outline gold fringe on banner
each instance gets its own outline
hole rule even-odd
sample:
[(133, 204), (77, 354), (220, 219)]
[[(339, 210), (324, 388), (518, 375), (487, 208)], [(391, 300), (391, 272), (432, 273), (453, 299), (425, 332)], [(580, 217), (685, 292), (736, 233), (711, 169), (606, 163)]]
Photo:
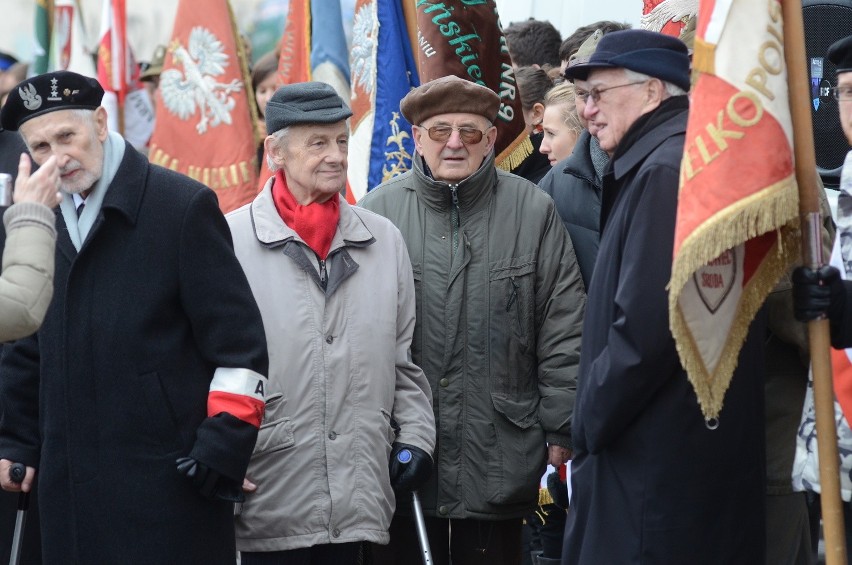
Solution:
[(692, 71), (694, 76), (697, 72), (716, 76), (715, 67), (715, 55), (716, 45), (706, 42), (701, 38), (696, 36), (694, 43), (694, 47), (692, 63)]
[(533, 153), (534, 148), (528, 135), (525, 133), (519, 137), (511, 144), (502, 151), (500, 155), (496, 156), (495, 162), (497, 167), (502, 170), (510, 172), (517, 167), (528, 157)]
[[(779, 278), (799, 256), (801, 236), (798, 227), (798, 196), (796, 184), (792, 176), (778, 182), (718, 213), (709, 221), (699, 227), (685, 239), (675, 260), (669, 285), (669, 309), (673, 314), (670, 329), (675, 337), (679, 356), (697, 395), (704, 416), (709, 419), (718, 417), (723, 405), (724, 396), (738, 362), (738, 352), (746, 337), (750, 323)], [(778, 241), (769, 252), (758, 270), (743, 290), (737, 314), (721, 353), (719, 362), (711, 375), (707, 370), (678, 303), (681, 292), (694, 272), (726, 251), (748, 240), (775, 230), (779, 235)]]
[(553, 500), (551, 495), (549, 489), (540, 486), (539, 492), (538, 503), (539, 506), (544, 506), (549, 504), (553, 504)]

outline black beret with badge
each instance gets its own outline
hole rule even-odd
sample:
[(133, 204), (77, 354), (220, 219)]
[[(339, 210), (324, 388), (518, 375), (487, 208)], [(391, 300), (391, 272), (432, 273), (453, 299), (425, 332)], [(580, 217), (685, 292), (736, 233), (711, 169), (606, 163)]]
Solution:
[(852, 34), (835, 42), (828, 48), (827, 57), (836, 67), (836, 73), (852, 72)]
[(0, 111), (0, 128), (8, 130), (17, 130), (21, 124), (33, 118), (58, 110), (83, 109), (95, 110), (100, 106), (104, 91), (96, 79), (68, 71), (57, 71), (39, 75), (22, 81), (11, 90), (6, 102)]

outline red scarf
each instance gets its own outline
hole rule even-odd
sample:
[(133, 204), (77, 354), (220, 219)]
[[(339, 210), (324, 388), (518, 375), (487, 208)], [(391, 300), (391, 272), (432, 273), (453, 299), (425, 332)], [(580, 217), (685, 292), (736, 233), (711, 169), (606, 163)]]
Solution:
[(279, 169), (276, 174), (272, 189), (273, 201), (280, 216), (287, 226), (294, 230), (305, 242), (322, 260), (326, 260), (337, 227), (340, 215), (339, 204), (339, 199), (336, 195), (325, 202), (314, 202), (306, 206), (299, 205), (288, 187), (283, 171)]

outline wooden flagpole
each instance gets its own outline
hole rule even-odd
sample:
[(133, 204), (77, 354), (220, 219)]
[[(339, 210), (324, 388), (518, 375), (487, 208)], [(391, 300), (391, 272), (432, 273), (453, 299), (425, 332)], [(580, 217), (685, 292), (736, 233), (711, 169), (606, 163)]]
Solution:
[[(823, 265), (820, 214), (809, 90), (809, 81), (806, 63), (803, 20), (801, 0), (782, 0), (784, 27), (785, 54), (788, 76), (791, 114), (794, 132), (794, 149), (797, 181), (799, 190), (803, 240), (802, 250), (804, 263), (814, 269)], [(828, 319), (811, 321), (808, 325), (816, 417), (823, 526), (826, 550), (826, 565), (847, 565), (844, 520), (840, 492), (839, 461), (834, 413), (834, 396), (830, 354), (830, 336)]]

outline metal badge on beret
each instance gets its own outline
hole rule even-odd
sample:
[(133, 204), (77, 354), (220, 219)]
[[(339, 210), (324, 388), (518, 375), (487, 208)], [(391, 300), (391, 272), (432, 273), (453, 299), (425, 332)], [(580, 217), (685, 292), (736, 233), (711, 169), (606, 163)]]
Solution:
[(0, 112), (0, 128), (8, 130), (17, 130), (21, 124), (32, 118), (57, 110), (80, 109), (94, 110), (100, 106), (104, 91), (96, 79), (68, 71), (57, 71), (36, 76), (21, 82), (12, 89), (5, 104)]

